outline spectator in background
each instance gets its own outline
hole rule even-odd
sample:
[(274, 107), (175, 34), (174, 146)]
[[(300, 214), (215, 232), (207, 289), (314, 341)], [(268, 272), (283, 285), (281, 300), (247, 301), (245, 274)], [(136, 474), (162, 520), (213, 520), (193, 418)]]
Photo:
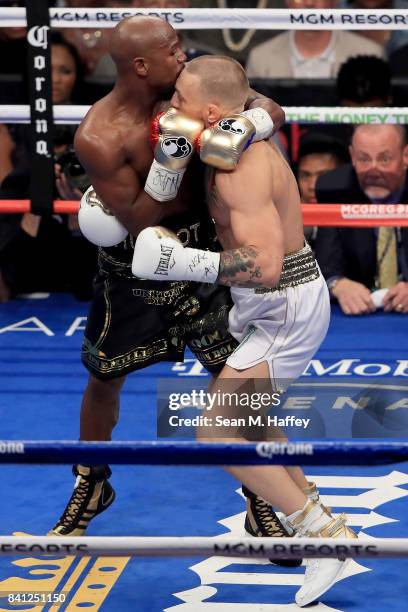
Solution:
[[(368, 55), (359, 55), (350, 58), (340, 66), (336, 82), (336, 90), (337, 104), (343, 106), (361, 107), (368, 106), (392, 106), (391, 74), (388, 62), (376, 56)], [(306, 124), (300, 126), (294, 123), (283, 127), (284, 134), (287, 141), (287, 147), (293, 164), (298, 160), (299, 139), (311, 130), (315, 133), (318, 132), (329, 135), (333, 140), (337, 140), (348, 149), (352, 134), (352, 126), (332, 124), (312, 127)]]
[[(358, 31), (364, 36), (379, 43), (383, 48), (387, 57), (397, 49), (404, 45), (408, 44), (408, 30), (406, 27), (399, 30), (364, 30)], [(338, 4), (338, 8), (347, 9), (384, 9), (384, 13), (389, 9), (408, 9), (408, 0), (339, 0)]]
[(53, 104), (72, 104), (76, 99), (78, 90), (83, 79), (83, 67), (76, 49), (71, 45), (57, 32), (52, 32), (51, 37), (51, 54), (52, 92)]
[[(85, 69), (85, 75), (89, 76), (93, 74), (97, 65), (100, 60), (108, 51), (109, 42), (112, 30), (109, 28), (99, 28), (76, 27), (74, 28), (65, 28), (60, 31), (65, 40), (75, 47), (80, 57)], [(68, 8), (103, 8), (108, 7), (110, 3), (105, 0), (65, 0), (65, 6)], [(123, 8), (132, 7), (132, 0), (123, 0), (121, 4)], [(118, 5), (112, 2), (114, 6)]]
[[(25, 76), (27, 72), (26, 31), (26, 27), (2, 27), (0, 30), (0, 74), (17, 74)], [(25, 2), (21, 0), (20, 1), (6, 0), (0, 2), (0, 7), (25, 7)]]
[[(376, 289), (383, 289), (385, 294), (379, 302), (386, 311), (408, 312), (408, 228), (319, 228), (315, 248), (318, 261), (326, 280), (332, 297), (336, 299), (345, 314), (361, 314), (373, 312), (376, 308), (376, 297), (371, 293)], [(408, 203), (408, 182), (407, 178), (408, 152), (405, 128), (398, 125), (362, 125), (355, 128), (350, 149), (351, 163), (340, 167), (319, 178), (316, 185), (317, 202), (360, 203)]]
[[(76, 216), (62, 217), (56, 215), (40, 217), (31, 213), (21, 215), (0, 215), (0, 301), (4, 301), (20, 293), (40, 291), (51, 291), (72, 290), (77, 296), (86, 299), (91, 298), (91, 283), (96, 263), (96, 249), (83, 238), (79, 236)], [(70, 104), (75, 98), (75, 94), (81, 83), (81, 64), (75, 48), (62, 38), (60, 34), (53, 32), (51, 38), (52, 95), (54, 104)], [(29, 126), (17, 126), (12, 132), (14, 142), (11, 154), (12, 171), (5, 177), (0, 188), (0, 199), (25, 199), (29, 197), (30, 172), (29, 165)], [(76, 127), (70, 126), (54, 126), (54, 151), (57, 159), (72, 146)], [(61, 198), (78, 199), (82, 195), (73, 183), (69, 184), (60, 165), (56, 163), (56, 177), (55, 196)]]
[(408, 41), (407, 44), (396, 49), (390, 56), (389, 60), (391, 71), (394, 76), (407, 78), (408, 74), (407, 65), (408, 67)]
[[(78, 94), (82, 86), (83, 69), (76, 49), (71, 45), (57, 32), (51, 32), (51, 56), (52, 94), (53, 104), (68, 104), (75, 103)], [(0, 185), (15, 166), (19, 169), (28, 165), (29, 135), (29, 127), (24, 125), (8, 126), (0, 124), (0, 144), (2, 148), (0, 155)], [(72, 126), (54, 126), (55, 142), (66, 145), (72, 143), (76, 128)]]
[(338, 73), (336, 85), (337, 95), (340, 106), (366, 106), (379, 107), (390, 106), (392, 102), (391, 79), (391, 71), (388, 63), (379, 57), (366, 55), (360, 55), (349, 59), (341, 65)]
[[(376, 56), (360, 55), (348, 60), (341, 65), (336, 82), (336, 92), (339, 105), (349, 107), (384, 107), (393, 105), (391, 81), (391, 71), (387, 61)], [(326, 127), (333, 136), (337, 137), (347, 148), (350, 144), (353, 132), (353, 125), (331, 125)]]
[[(317, 179), (328, 172), (349, 161), (349, 156), (346, 148), (339, 142), (319, 132), (310, 131), (300, 140), (299, 155), (296, 174), (302, 203), (317, 203), (316, 197), (315, 188)], [(318, 230), (317, 226), (308, 226), (304, 228), (305, 236), (312, 248), (315, 249), (315, 243)]]
[[(0, 76), (1, 80), (0, 91), (0, 104), (8, 105), (11, 104), (27, 104), (29, 95), (28, 92), (28, 73), (27, 52), (26, 27), (2, 27), (0, 30)], [(0, 7), (24, 7), (26, 2), (22, 1), (14, 2), (7, 1), (0, 1)], [(0, 137), (0, 149), (3, 145), (3, 141)]]
[[(322, 31), (297, 30), (282, 33), (267, 41), (253, 48), (249, 55), (246, 70), (249, 78), (333, 78), (337, 75), (340, 65), (349, 58), (361, 54), (368, 54), (380, 57), (384, 54), (381, 45), (356, 34), (346, 31)], [(333, 9), (336, 4), (335, 0), (285, 0), (289, 9)]]

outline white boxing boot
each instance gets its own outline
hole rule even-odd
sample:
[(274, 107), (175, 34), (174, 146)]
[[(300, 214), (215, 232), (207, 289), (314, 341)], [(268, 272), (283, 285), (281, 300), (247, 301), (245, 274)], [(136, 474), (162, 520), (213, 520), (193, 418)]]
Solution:
[[(321, 507), (322, 510), (330, 517), (332, 517), (331, 508), (326, 507), (321, 501), (319, 491), (317, 487), (316, 483), (308, 481), (308, 486), (302, 489), (303, 493), (308, 497), (308, 499), (314, 502)], [(294, 535), (294, 531), (288, 521), (286, 516), (282, 515), (280, 518), (281, 522), (290, 535)]]
[(317, 487), (316, 483), (308, 481), (308, 486), (302, 489), (305, 495), (311, 500), (318, 504), (322, 509), (328, 516), (332, 516), (331, 513), (331, 508), (326, 507), (321, 501), (319, 491)]
[[(356, 534), (346, 524), (347, 519), (346, 515), (342, 514), (335, 518), (331, 517), (319, 505), (312, 501), (308, 501), (304, 508), (288, 517), (288, 522), (299, 536), (330, 538), (357, 538)], [(318, 559), (307, 559), (304, 584), (297, 592), (295, 598), (297, 604), (301, 607), (305, 606), (317, 600), (337, 582), (350, 560), (322, 558)]]

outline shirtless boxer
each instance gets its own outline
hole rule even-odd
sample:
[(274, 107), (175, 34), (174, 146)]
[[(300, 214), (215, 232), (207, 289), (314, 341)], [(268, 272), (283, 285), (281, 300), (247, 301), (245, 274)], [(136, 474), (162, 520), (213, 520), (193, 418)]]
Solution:
[[(168, 90), (172, 90), (185, 61), (175, 30), (163, 20), (149, 17), (124, 19), (115, 29), (111, 41), (111, 54), (117, 66), (118, 78), (112, 91), (93, 106), (77, 131), (75, 145), (78, 154), (98, 195), (90, 190), (81, 205), (80, 218), (83, 223), (90, 221), (92, 226), (81, 226), (90, 239), (99, 244), (118, 244), (112, 247), (99, 249), (99, 269), (83, 344), (82, 361), (90, 373), (82, 404), (80, 440), (109, 440), (119, 414), (119, 396), (126, 374), (162, 360), (183, 361), (185, 344), (191, 346), (204, 367), (211, 372), (218, 372), (237, 343), (227, 331), (228, 312), (231, 305), (229, 289), (186, 282), (156, 283), (135, 279), (131, 272), (134, 238), (142, 228), (159, 223), (177, 232), (184, 244), (204, 248), (214, 245), (215, 232), (204, 202), (204, 183), (201, 162), (193, 159), (183, 181), (178, 198), (162, 203), (155, 202), (143, 189), (153, 158), (149, 137), (152, 117), (164, 107), (159, 101)], [(83, 535), (90, 521), (113, 502), (114, 492), (109, 482), (110, 470), (108, 466), (78, 466), (73, 467), (77, 485), (61, 517), (51, 533), (55, 535)], [(258, 94), (250, 92), (247, 102), (265, 105), (278, 129), (285, 116), (279, 106), (265, 98), (255, 103)], [(285, 535), (271, 510), (267, 520), (273, 520), (276, 535)], [(208, 333), (213, 340), (208, 346)]]
[[(153, 280), (190, 280), (230, 286), (234, 305), (229, 315), (229, 329), (240, 344), (227, 361), (211, 390), (240, 392), (242, 385), (258, 379), (271, 381), (273, 389), (281, 389), (283, 381), (293, 380), (300, 376), (326, 335), (330, 316), (330, 305), (327, 287), (309, 246), (304, 241), (300, 199), (295, 177), (275, 145), (265, 141), (251, 144), (236, 164), (239, 152), (246, 144), (243, 135), (249, 127), (241, 116), (249, 85), (244, 70), (232, 59), (205, 55), (189, 63), (178, 79), (171, 103), (175, 109), (193, 118), (203, 120), (208, 129), (201, 136), (201, 159), (224, 170), (212, 170), (208, 179), (208, 205), (223, 251), (218, 253), (183, 247), (178, 239), (160, 228), (147, 228), (140, 233), (136, 241), (132, 269), (134, 274)], [(345, 515), (334, 518), (318, 499), (310, 500), (303, 490), (307, 482), (300, 468), (286, 468), (282, 466), (234, 466), (227, 469), (257, 495), (282, 511), (289, 527), (301, 536), (353, 538), (357, 536), (346, 525)], [(304, 586), (296, 593), (296, 602), (303, 607), (317, 599), (334, 584), (342, 572), (347, 561), (335, 559), (317, 559), (307, 563)], [(219, 429), (207, 427), (204, 435), (208, 439), (220, 438)], [(234, 441), (247, 441), (238, 435)]]

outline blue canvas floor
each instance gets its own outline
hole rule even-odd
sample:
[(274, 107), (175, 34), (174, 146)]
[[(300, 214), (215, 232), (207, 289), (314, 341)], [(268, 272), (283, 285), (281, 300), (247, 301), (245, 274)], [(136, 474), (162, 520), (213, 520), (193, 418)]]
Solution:
[[(300, 610), (294, 603), (294, 594), (301, 583), (304, 568), (286, 570), (262, 561), (222, 558), (192, 559), (22, 558), (0, 558), (0, 610), (57, 610), (54, 604), (34, 607), (27, 605), (13, 606), (4, 598), (5, 593), (22, 591), (66, 593), (67, 600), (60, 610), (146, 611), (209, 612), (259, 612)], [(87, 375), (78, 358), (87, 306), (67, 296), (52, 296), (43, 300), (16, 300), (0, 307), (0, 439), (77, 439), (79, 431), (79, 406)], [(111, 481), (117, 493), (116, 503), (92, 523), (88, 535), (200, 535), (242, 534), (244, 504), (236, 482), (219, 468), (114, 466)], [(408, 316), (377, 314), (363, 318), (348, 318), (335, 310), (328, 336), (306, 373), (310, 377), (329, 376), (343, 384), (367, 377), (400, 379), (408, 374)], [(408, 537), (408, 464), (399, 464), (385, 467), (311, 468), (305, 471), (318, 483), (325, 502), (336, 512), (347, 511), (352, 526), (369, 536)], [(54, 524), (71, 493), (73, 481), (69, 466), (10, 466), (1, 466), (2, 474), (0, 514), (1, 534), (44, 534)], [(313, 610), (358, 612), (399, 612), (408, 609), (406, 582), (408, 560), (362, 560), (350, 564), (345, 575)], [(134, 374), (128, 379), (123, 392), (120, 421), (115, 431), (115, 440), (156, 439), (156, 382), (158, 378), (203, 374), (190, 353), (184, 364), (164, 363)]]

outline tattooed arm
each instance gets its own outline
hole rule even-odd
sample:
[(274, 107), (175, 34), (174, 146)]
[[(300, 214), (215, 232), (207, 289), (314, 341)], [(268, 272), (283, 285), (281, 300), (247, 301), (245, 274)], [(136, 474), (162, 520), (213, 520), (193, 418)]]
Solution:
[(180, 280), (221, 284), (238, 287), (275, 287), (278, 283), (282, 268), (284, 244), (281, 220), (273, 201), (270, 152), (267, 142), (259, 142), (252, 145), (243, 155), (236, 170), (232, 172), (216, 171), (209, 202), (210, 213), (214, 218), (219, 238), (225, 250), (220, 253), (183, 246), (175, 234), (161, 227), (149, 227), (140, 232), (136, 240), (131, 272), (137, 277), (161, 281)]
[(218, 283), (229, 286), (248, 287), (260, 287), (264, 286), (263, 275), (260, 265), (258, 265), (257, 259), (259, 256), (259, 250), (252, 246), (248, 246), (220, 252), (220, 265), (218, 279)]
[(278, 283), (281, 272), (284, 250), (283, 232), (279, 215), (274, 205), (268, 156), (265, 152), (266, 143), (258, 143), (250, 148), (243, 156), (235, 172), (216, 171), (215, 180), (217, 205), (227, 209), (230, 222), (230, 228), (223, 227), (221, 241), (230, 244), (237, 244), (236, 248), (224, 250), (221, 254), (219, 271), (217, 282), (222, 285), (241, 287), (274, 287)]

